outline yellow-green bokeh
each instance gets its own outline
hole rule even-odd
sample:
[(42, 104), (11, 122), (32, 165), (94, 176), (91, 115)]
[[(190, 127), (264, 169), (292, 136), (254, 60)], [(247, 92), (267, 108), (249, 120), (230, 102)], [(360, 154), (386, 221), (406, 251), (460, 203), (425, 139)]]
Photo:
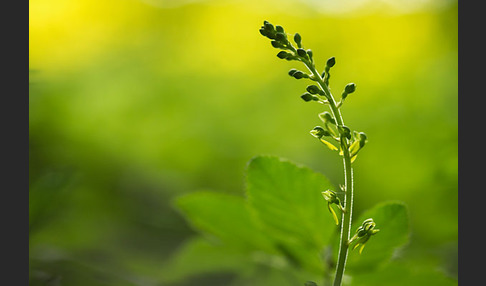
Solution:
[(322, 69), (328, 57), (336, 57), (336, 66), (332, 69), (331, 88), (336, 97), (348, 82), (355, 82), (358, 88), (346, 101), (342, 111), (346, 125), (368, 135), (369, 141), (355, 163), (356, 209), (358, 213), (381, 201), (395, 199), (404, 201), (409, 207), (411, 222), (410, 253), (436, 263), (454, 277), (457, 230), (457, 1), (238, 1), (30, 0), (30, 128), (31, 224), (31, 257), (37, 261), (48, 261), (49, 253), (61, 253), (71, 261), (93, 261), (89, 253), (99, 250), (119, 261), (94, 264), (93, 268), (110, 265), (111, 272), (127, 271), (132, 276), (155, 275), (158, 264), (169, 259), (173, 249), (192, 233), (183, 220), (170, 206), (171, 198), (200, 189), (242, 194), (245, 164), (255, 155), (266, 154), (281, 156), (306, 165), (326, 175), (336, 185), (342, 182), (342, 164), (339, 156), (323, 147), (308, 133), (319, 121), (317, 114), (323, 111), (322, 106), (304, 102), (299, 97), (308, 83), (290, 78), (286, 72), (291, 68), (304, 68), (275, 57), (277, 51), (257, 32), (264, 19), (283, 26), (288, 33), (300, 32), (305, 47), (313, 50), (318, 69)]

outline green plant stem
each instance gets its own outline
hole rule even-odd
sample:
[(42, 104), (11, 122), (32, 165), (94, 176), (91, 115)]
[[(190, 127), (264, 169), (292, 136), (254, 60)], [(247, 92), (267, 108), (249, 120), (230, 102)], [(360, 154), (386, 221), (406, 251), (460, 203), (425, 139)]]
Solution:
[[(340, 136), (341, 147), (343, 152), (343, 159), (345, 180), (344, 191), (344, 212), (342, 213), (340, 241), (339, 252), (333, 286), (339, 286), (341, 285), (346, 263), (349, 245), (353, 205), (353, 173), (350, 154), (348, 149), (349, 147), (348, 139), (341, 135)], [(316, 81), (324, 92), (329, 104), (334, 117), (338, 126), (343, 126), (344, 124), (340, 111), (328, 87), (324, 82), (320, 74), (318, 73), (313, 64), (308, 61), (303, 61), (303, 62), (315, 78)]]

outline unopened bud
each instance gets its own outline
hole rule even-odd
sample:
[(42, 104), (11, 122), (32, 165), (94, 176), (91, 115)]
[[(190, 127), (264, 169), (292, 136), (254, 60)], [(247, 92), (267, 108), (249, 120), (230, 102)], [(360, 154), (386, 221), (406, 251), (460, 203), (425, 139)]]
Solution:
[(307, 102), (313, 100), (317, 100), (319, 99), (315, 96), (307, 92), (303, 94), (302, 93), (301, 97), (303, 100)]
[(297, 70), (292, 76), (297, 79), (306, 78), (308, 78), (308, 75), (301, 71), (299, 71)]
[(294, 40), (298, 47), (300, 48), (302, 47), (301, 44), (301, 39), (302, 41), (300, 34), (296, 33), (295, 32), (294, 39)]
[(314, 85), (309, 85), (309, 87), (308, 85), (306, 89), (309, 93), (314, 94), (319, 94), (320, 92), (320, 88), (318, 86)]
[(346, 138), (351, 139), (351, 131), (347, 126), (343, 125), (342, 126), (338, 126), (338, 129), (341, 135)]
[(356, 85), (354, 83), (350, 83), (346, 85), (345, 88), (345, 92), (349, 94), (354, 92), (356, 89)]
[(287, 40), (287, 38), (285, 34), (280, 32), (277, 32), (276, 35), (276, 40), (280, 42), (285, 43)]
[(363, 147), (367, 141), (367, 135), (363, 132), (359, 132), (359, 141), (360, 147)]
[(260, 28), (262, 29), (259, 29), (259, 31), (262, 35), (266, 37), (267, 36), (267, 32), (264, 28)]
[(280, 42), (276, 40), (272, 40), (271, 43), (274, 48), (284, 48), (284, 47)]
[(297, 50), (297, 54), (301, 57), (302, 57), (306, 58), (307, 56), (307, 54), (305, 50), (301, 48), (298, 48)]
[(312, 50), (308, 49), (307, 48), (306, 52), (310, 60), (312, 61), (313, 54)]
[(274, 30), (274, 26), (270, 23), (268, 21), (264, 21), (264, 26), (265, 30), (269, 31), (273, 31)]
[(334, 66), (335, 64), (335, 57), (332, 57), (328, 59), (326, 63), (326, 66), (330, 68)]
[(278, 58), (283, 59), (288, 58), (286, 57), (290, 56), (292, 55), (284, 51), (280, 51), (277, 55)]

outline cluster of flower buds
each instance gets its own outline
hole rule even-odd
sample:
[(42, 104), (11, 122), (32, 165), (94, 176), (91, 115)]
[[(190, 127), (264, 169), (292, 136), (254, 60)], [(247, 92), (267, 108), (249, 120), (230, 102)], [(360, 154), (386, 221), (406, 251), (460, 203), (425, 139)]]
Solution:
[(357, 229), (355, 234), (349, 241), (349, 245), (353, 244), (351, 243), (356, 243), (352, 248), (353, 250), (360, 246), (359, 253), (361, 254), (364, 247), (366, 243), (372, 235), (376, 234), (379, 230), (380, 229), (375, 229), (376, 225), (372, 218), (367, 218), (369, 219), (364, 220), (361, 226)]
[[(277, 25), (275, 26), (267, 21), (264, 21), (259, 30), (262, 35), (270, 39), (273, 47), (282, 50), (277, 53), (277, 57), (281, 59), (301, 61), (309, 67), (310, 66), (314, 67), (313, 52), (309, 49), (304, 49), (302, 42), (302, 38), (299, 33), (295, 33), (293, 37), (296, 46), (292, 45), (287, 34), (282, 26)], [(322, 103), (329, 103), (328, 95), (319, 87), (315, 85), (311, 87), (315, 87), (313, 92), (309, 90), (300, 97), (305, 101), (316, 101)], [(326, 61), (326, 65), (322, 74), (322, 82), (329, 88), (330, 70), (336, 63), (336, 59), (332, 57)], [(319, 75), (308, 74), (305, 72), (295, 69), (291, 69), (288, 74), (297, 79), (307, 78), (317, 82), (321, 80), (315, 77), (319, 77)], [(349, 83), (345, 87), (341, 95), (341, 99), (337, 104), (338, 109), (342, 105), (347, 96), (356, 90), (356, 85), (353, 83)], [(320, 96), (325, 96), (321, 100)]]
[(338, 196), (336, 192), (329, 190), (327, 190), (322, 192), (322, 194), (327, 203), (328, 208), (334, 219), (336, 223), (336, 225), (339, 225), (339, 221), (337, 216), (332, 206), (334, 203), (338, 208), (338, 209), (344, 212), (344, 209)]
[[(259, 31), (264, 36), (272, 40), (271, 45), (275, 48), (283, 50), (277, 53), (277, 57), (281, 59), (302, 61), (309, 63), (313, 63), (313, 52), (309, 49), (305, 50), (302, 45), (302, 39), (301, 34), (295, 33), (293, 39), (298, 48), (296, 48), (291, 44), (285, 31), (283, 27), (278, 25), (275, 26), (267, 21), (264, 22)], [(289, 71), (289, 75), (297, 79), (305, 78), (309, 78), (313, 80), (315, 79), (307, 73), (293, 69)], [(309, 99), (309, 101), (313, 99)]]
[(287, 36), (282, 26), (278, 26), (278, 24), (275, 28), (270, 22), (266, 21), (265, 20), (259, 31), (264, 36), (272, 40), (271, 43), (273, 47), (283, 49), (289, 49), (289, 43), (287, 39)]
[(307, 93), (306, 91), (301, 97), (304, 101), (309, 101), (313, 100), (315, 101), (319, 101), (322, 103), (328, 103), (327, 100), (321, 98), (321, 96), (324, 96), (325, 98), (325, 93), (316, 85), (308, 85), (306, 89)]

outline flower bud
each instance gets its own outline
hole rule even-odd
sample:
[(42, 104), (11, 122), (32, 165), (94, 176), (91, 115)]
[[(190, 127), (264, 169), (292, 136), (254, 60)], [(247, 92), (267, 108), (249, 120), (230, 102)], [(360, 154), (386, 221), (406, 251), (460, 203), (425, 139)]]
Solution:
[(358, 133), (359, 137), (360, 147), (363, 147), (367, 141), (367, 136), (364, 132), (360, 132)]
[(263, 36), (267, 37), (270, 39), (275, 39), (276, 35), (276, 31), (273, 26), (272, 24), (267, 21), (264, 21), (264, 23), (261, 27), (260, 32)]
[(302, 47), (301, 44), (301, 38), (300, 34), (296, 33), (295, 32), (294, 39), (294, 40), (298, 47), (300, 48)]
[(306, 89), (309, 93), (314, 94), (319, 94), (320, 90), (321, 91), (319, 87), (315, 85), (309, 85), (309, 87), (308, 85)]
[(280, 51), (277, 55), (278, 58), (283, 59), (288, 58), (286, 57), (290, 56), (292, 55), (284, 51)]
[(330, 68), (334, 66), (335, 64), (335, 57), (332, 57), (328, 59), (326, 63), (326, 66)]
[(327, 190), (322, 192), (321, 193), (326, 201), (330, 203), (340, 203), (340, 200), (335, 191)]
[(260, 28), (262, 29), (259, 29), (259, 31), (263, 36), (267, 37), (267, 32), (264, 28)]
[(284, 47), (281, 42), (280, 42), (276, 40), (272, 40), (271, 43), (271, 45), (275, 48), (284, 48)]
[(313, 57), (313, 53), (311, 49), (307, 49), (306, 52), (310, 60), (312, 61)]
[(301, 48), (298, 48), (297, 50), (297, 54), (301, 57), (306, 58), (307, 56), (307, 54), (305, 50)]
[(264, 21), (264, 26), (265, 30), (270, 31), (274, 31), (274, 26), (270, 23), (268, 21)]
[(280, 42), (284, 43), (287, 42), (287, 38), (285, 34), (280, 32), (278, 32), (276, 33), (276, 37), (275, 39)]
[(295, 72), (299, 71), (298, 70), (293, 68), (290, 70), (289, 70), (288, 74), (291, 76), (293, 76)]
[(325, 112), (319, 114), (319, 118), (324, 122), (326, 123), (330, 123), (334, 125), (336, 124), (335, 120), (329, 112), (325, 111)]
[(304, 73), (300, 71), (296, 71), (293, 75), (294, 78), (299, 79), (303, 78), (303, 75)]
[(346, 85), (345, 88), (345, 92), (349, 94), (354, 92), (356, 88), (356, 85), (354, 83), (350, 83)]
[(316, 126), (310, 131), (311, 135), (319, 139), (323, 137), (324, 136), (329, 136), (330, 134), (329, 132), (325, 130), (321, 127), (320, 126)]
[(342, 126), (338, 126), (338, 130), (342, 136), (346, 138), (351, 139), (351, 132), (349, 128), (347, 126), (343, 125)]
[(282, 26), (276, 25), (275, 28), (277, 32), (284, 33), (284, 28)]
[(326, 201), (327, 201), (327, 205), (330, 212), (333, 216), (334, 219), (336, 223), (336, 225), (339, 225), (339, 221), (335, 212), (332, 208), (331, 206), (332, 204), (336, 204), (338, 208), (342, 211), (344, 211), (343, 206), (342, 208), (340, 200), (336, 193), (330, 190), (327, 190), (321, 193)]
[(307, 92), (303, 94), (302, 93), (301, 97), (303, 100), (307, 102), (313, 100), (317, 101), (318, 99), (317, 97)]
[(303, 72), (302, 71), (298, 71), (298, 69), (292, 76), (297, 79), (306, 78), (310, 77), (309, 76)]

